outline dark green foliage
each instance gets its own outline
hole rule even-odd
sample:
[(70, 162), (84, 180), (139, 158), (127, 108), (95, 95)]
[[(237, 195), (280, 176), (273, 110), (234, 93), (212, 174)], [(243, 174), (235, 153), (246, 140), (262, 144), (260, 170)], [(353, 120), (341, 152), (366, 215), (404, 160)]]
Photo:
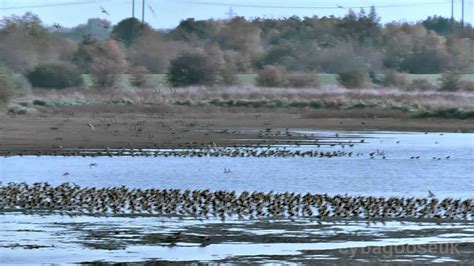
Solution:
[(173, 103), (177, 105), (188, 106), (205, 106), (207, 105), (223, 107), (240, 107), (263, 108), (305, 108), (318, 109), (325, 108), (338, 109), (342, 106), (333, 103), (319, 102), (305, 102), (293, 101), (271, 100), (272, 101), (264, 100), (228, 100), (214, 99), (209, 101), (201, 102), (194, 103), (190, 101), (178, 101)]
[(171, 86), (178, 86), (205, 85), (209, 86), (218, 85), (231, 85), (237, 81), (236, 73), (225, 64), (221, 62), (215, 57), (207, 53), (200, 51), (196, 51), (192, 52), (187, 52), (172, 60), (168, 69), (167, 78)]
[(50, 104), (47, 101), (39, 99), (37, 99), (32, 102), (33, 105), (42, 106), (47, 106)]
[(339, 84), (347, 88), (360, 88), (366, 86), (368, 82), (368, 73), (360, 69), (353, 69), (355, 70), (351, 70), (343, 71), (339, 73), (338, 74), (337, 81), (338, 79)]
[(400, 66), (401, 70), (411, 73), (416, 74), (422, 74), (439, 73), (445, 70), (448, 65), (449, 61), (449, 56), (446, 51), (432, 48), (430, 49), (425, 49), (419, 52), (417, 52), (408, 56), (401, 62)]
[(454, 108), (449, 108), (451, 109), (436, 110), (430, 111), (426, 111), (415, 114), (415, 117), (422, 118), (436, 117), (440, 118), (461, 119), (474, 119), (474, 111), (465, 111), (460, 109)]
[(460, 73), (456, 72), (445, 72), (440, 78), (439, 80), (441, 85), (440, 86), (440, 90), (447, 91), (455, 91), (461, 88), (461, 77)]
[(428, 19), (422, 21), (422, 25), (429, 30), (432, 30), (441, 35), (446, 36), (456, 34), (463, 34), (463, 32), (467, 34), (472, 33), (472, 26), (468, 24), (464, 30), (460, 21), (453, 21), (449, 18), (445, 18), (440, 16), (435, 16), (426, 18)]
[(218, 73), (217, 67), (210, 62), (205, 54), (201, 53), (186, 53), (171, 61), (167, 76), (169, 83), (173, 86), (207, 85), (212, 85), (216, 83), (218, 78)]
[(77, 68), (70, 64), (64, 63), (53, 63), (51, 64), (44, 64), (36, 66), (32, 71), (28, 72), (26, 76), (33, 87), (48, 88), (61, 89), (69, 87), (79, 86), (83, 84), (83, 80), (81, 75)]
[(196, 20), (193, 18), (189, 18), (181, 21), (179, 25), (168, 33), (168, 37), (174, 40), (190, 42), (198, 42), (207, 40), (211, 40), (214, 36), (217, 30), (217, 24), (212, 20)]
[(135, 40), (139, 37), (145, 32), (153, 30), (148, 24), (142, 24), (138, 19), (134, 18), (128, 18), (121, 21), (114, 27), (112, 31), (112, 35), (114, 39), (125, 44), (129, 46), (134, 43)]

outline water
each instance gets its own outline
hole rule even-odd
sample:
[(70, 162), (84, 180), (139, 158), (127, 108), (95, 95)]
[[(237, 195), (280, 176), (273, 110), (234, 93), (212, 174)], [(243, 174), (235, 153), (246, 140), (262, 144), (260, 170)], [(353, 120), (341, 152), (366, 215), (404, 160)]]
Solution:
[[(25, 264), (37, 263), (76, 263), (88, 261), (129, 262), (155, 259), (174, 261), (212, 261), (230, 258), (279, 255), (304, 256), (304, 251), (311, 250), (326, 251), (345, 248), (330, 255), (319, 255), (321, 260), (335, 259), (356, 253), (355, 248), (361, 247), (399, 245), (407, 244), (460, 243), (474, 242), (474, 224), (470, 222), (459, 222), (447, 224), (423, 223), (408, 222), (404, 223), (394, 222), (379, 223), (368, 226), (364, 222), (350, 221), (330, 223), (325, 221), (321, 226), (306, 220), (287, 221), (272, 221), (267, 224), (260, 222), (231, 220), (224, 223), (217, 220), (207, 220), (201, 221), (190, 218), (184, 219), (161, 217), (102, 217), (80, 216), (73, 217), (56, 215), (23, 215), (16, 213), (7, 213), (1, 217), (2, 227), (0, 234), (0, 264), (7, 264), (13, 262)], [(172, 248), (166, 243), (147, 243), (142, 241), (148, 234), (167, 234), (180, 231), (185, 235), (207, 234), (211, 238), (225, 231), (229, 236), (228, 240), (203, 247), (198, 243), (187, 241), (185, 237)], [(232, 236), (245, 235), (246, 242), (234, 240)], [(201, 228), (221, 227), (222, 231), (206, 231)], [(268, 241), (269, 236), (277, 239), (285, 237), (281, 242)], [(91, 244), (104, 244), (104, 249)], [(440, 259), (436, 256), (431, 256), (431, 260)], [(277, 228), (272, 230), (265, 229), (265, 227)], [(239, 228), (240, 232), (231, 229)], [(315, 259), (308, 254), (308, 258)], [(285, 240), (292, 239), (291, 243)]]
[[(362, 156), (327, 158), (238, 158), (220, 157), (216, 158), (140, 157), (104, 157), (88, 158), (76, 157), (32, 156), (0, 158), (0, 176), (2, 182), (49, 182), (55, 185), (65, 182), (73, 182), (79, 185), (101, 187), (116, 186), (222, 190), (251, 191), (268, 191), (388, 196), (427, 196), (430, 189), (437, 197), (474, 198), (474, 134), (448, 133), (354, 132), (324, 132), (298, 131), (302, 134), (311, 134), (320, 142), (352, 142), (354, 146), (286, 146), (287, 149), (329, 151), (340, 150), (363, 154)], [(235, 221), (199, 220), (190, 218), (180, 219), (169, 217), (108, 217), (25, 214), (18, 212), (8, 212), (0, 215), (0, 264), (15, 263), (74, 263), (97, 260), (119, 262), (125, 261), (168, 260), (174, 261), (185, 260), (215, 261), (237, 256), (254, 257), (279, 255), (304, 256), (308, 259), (329, 261), (348, 254), (304, 254), (309, 250), (329, 250), (360, 247), (408, 244), (450, 243), (474, 243), (474, 225), (472, 221), (439, 224), (431, 222), (418, 223), (394, 221), (369, 225), (360, 221), (340, 221), (318, 225), (305, 220), (275, 222), (249, 221)], [(144, 236), (151, 234), (171, 234), (177, 231), (186, 232), (190, 235), (225, 235), (229, 239), (203, 247), (199, 243), (184, 240), (171, 247), (166, 243), (149, 243), (143, 241)], [(449, 256), (421, 255), (410, 257), (391, 257), (391, 262), (450, 262), (458, 260)], [(382, 154), (371, 160), (370, 152)], [(244, 243), (235, 236), (243, 235), (247, 239)], [(224, 168), (232, 170), (225, 175)], [(273, 240), (268, 242), (269, 238), (279, 236)]]
[[(347, 145), (340, 147), (321, 146), (287, 147), (291, 149), (328, 151), (341, 150), (365, 154), (361, 156), (328, 158), (239, 158), (220, 157), (190, 158), (168, 157), (101, 157), (91, 158), (73, 157), (33, 156), (0, 158), (0, 174), (2, 182), (49, 182), (55, 185), (64, 182), (73, 182), (82, 186), (94, 186), (98, 187), (117, 186), (193, 189), (229, 190), (242, 191), (246, 190), (312, 193), (389, 196), (427, 196), (429, 189), (438, 197), (452, 197), (459, 198), (474, 197), (474, 134), (446, 133), (349, 132), (339, 132), (339, 137), (335, 138), (335, 132), (304, 132), (315, 134), (319, 137), (325, 137), (324, 141), (351, 141), (356, 144), (352, 148)], [(386, 160), (378, 156), (372, 160), (368, 153), (377, 151), (384, 152)], [(225, 175), (224, 168), (231, 169), (231, 173)], [(97, 167), (90, 167), (90, 163), (96, 163)], [(420, 159), (409, 159), (418, 155)], [(359, 142), (364, 138), (364, 143)]]

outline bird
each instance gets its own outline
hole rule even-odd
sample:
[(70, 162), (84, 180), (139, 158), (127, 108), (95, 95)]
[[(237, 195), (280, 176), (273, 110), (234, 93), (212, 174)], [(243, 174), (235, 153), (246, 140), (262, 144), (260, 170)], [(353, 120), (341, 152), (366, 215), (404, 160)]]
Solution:
[(66, 172), (62, 175), (65, 176), (69, 176), (71, 174), (68, 172)]
[(88, 123), (88, 125), (91, 129), (95, 131), (96, 130), (94, 126), (90, 123)]
[(432, 193), (429, 189), (428, 192), (430, 198), (431, 198), (435, 197), (434, 193)]
[(53, 28), (57, 29), (59, 32), (62, 28), (61, 25), (57, 23), (54, 23), (53, 26)]
[(101, 12), (107, 15), (108, 17), (109, 15), (109, 13), (101, 6), (100, 5), (101, 11)]
[(156, 16), (156, 12), (155, 11), (151, 5), (148, 5), (148, 7), (151, 13), (155, 16)]
[(88, 167), (92, 167), (90, 168), (95, 167), (97, 166), (97, 163), (92, 163), (88, 165), (90, 166)]

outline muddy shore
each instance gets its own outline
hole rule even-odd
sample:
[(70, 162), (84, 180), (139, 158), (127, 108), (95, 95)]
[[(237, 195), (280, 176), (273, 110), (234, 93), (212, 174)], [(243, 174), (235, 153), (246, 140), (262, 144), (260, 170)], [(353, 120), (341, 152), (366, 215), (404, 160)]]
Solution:
[(45, 152), (53, 150), (84, 148), (165, 148), (192, 147), (257, 144), (264, 145), (283, 140), (293, 141), (302, 137), (284, 133), (299, 130), (378, 131), (460, 132), (474, 132), (474, 121), (470, 119), (413, 118), (401, 112), (376, 110), (311, 110), (294, 108), (286, 109), (204, 107), (189, 107), (169, 105), (150, 106), (118, 105), (83, 105), (39, 109), (37, 113), (24, 115), (0, 114), (0, 152), (10, 151), (18, 153), (22, 151), (37, 152)]

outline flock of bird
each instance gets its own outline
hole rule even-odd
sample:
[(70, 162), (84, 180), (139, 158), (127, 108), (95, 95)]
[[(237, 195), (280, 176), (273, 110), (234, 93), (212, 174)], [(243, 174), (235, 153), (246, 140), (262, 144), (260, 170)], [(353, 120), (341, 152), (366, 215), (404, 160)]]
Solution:
[[(335, 151), (301, 150), (290, 149), (286, 147), (270, 147), (264, 148), (256, 146), (251, 148), (247, 147), (216, 147), (200, 148), (178, 149), (84, 149), (74, 149), (70, 150), (64, 149), (58, 150), (42, 151), (8, 152), (0, 153), (3, 157), (16, 156), (22, 156), (26, 155), (41, 156), (47, 155), (52, 156), (66, 156), (97, 157), (106, 156), (111, 157), (115, 156), (148, 157), (258, 157), (262, 158), (273, 157), (317, 157), (322, 158), (363, 156), (365, 154), (360, 152), (346, 151), (341, 150)], [(384, 153), (380, 151), (369, 152), (370, 159), (378, 157), (385, 159)]]
[(47, 211), (55, 211), (72, 215), (91, 214), (145, 214), (190, 216), (202, 218), (209, 218), (213, 217), (224, 219), (229, 217), (250, 218), (268, 217), (272, 218), (283, 217), (291, 218), (296, 217), (306, 217), (319, 222), (327, 218), (398, 219), (425, 218), (455, 220), (472, 220), (474, 216), (474, 210), (473, 199), (458, 199), (448, 198), (441, 200), (436, 198), (432, 192), (425, 198), (401, 197), (385, 197), (313, 194), (280, 193), (270, 192), (247, 192), (195, 190), (163, 189), (148, 189), (128, 188), (124, 186), (100, 188), (90, 187), (83, 187), (73, 184), (65, 183), (57, 186), (53, 186), (47, 183), (36, 183), (32, 185), (25, 183), (9, 183), (1, 187), (1, 193), (0, 210)]

